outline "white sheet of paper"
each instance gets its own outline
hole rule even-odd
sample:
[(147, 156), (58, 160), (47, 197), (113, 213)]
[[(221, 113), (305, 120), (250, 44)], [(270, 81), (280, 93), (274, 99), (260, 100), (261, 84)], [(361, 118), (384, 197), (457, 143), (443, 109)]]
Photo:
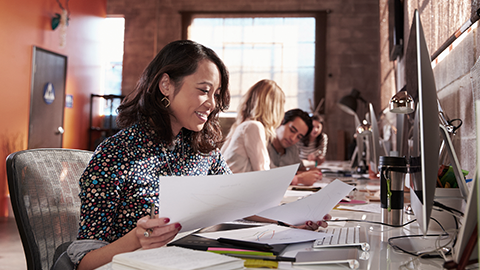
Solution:
[(226, 175), (160, 177), (160, 185), (159, 198), (160, 202), (159, 217), (170, 217), (170, 223), (179, 222), (182, 226), (181, 232), (205, 227), (254, 215), (266, 209), (279, 205), (298, 168), (298, 164), (268, 170)]
[(291, 197), (302, 198), (306, 196), (310, 195), (314, 193), (313, 191), (303, 191), (293, 190), (287, 189), (287, 190), (284, 195), (284, 197)]
[(305, 197), (297, 201), (271, 208), (257, 214), (258, 215), (263, 217), (281, 221), (290, 224), (295, 225), (303, 223), (309, 220), (314, 221), (322, 220), (325, 215), (333, 209), (333, 208), (338, 202), (352, 191), (354, 187), (339, 180), (334, 180), (328, 185), (312, 195)]
[(224, 238), (268, 244), (272, 245), (275, 244), (283, 244), (296, 243), (316, 240), (325, 236), (328, 235), (327, 233), (312, 231), (281, 226), (274, 224), (249, 228), (204, 233), (194, 234), (204, 237), (216, 240), (219, 238)]
[(369, 204), (357, 205), (340, 205), (335, 209), (344, 210), (360, 211), (376, 213), (381, 213), (381, 208), (379, 204), (373, 203), (367, 203)]

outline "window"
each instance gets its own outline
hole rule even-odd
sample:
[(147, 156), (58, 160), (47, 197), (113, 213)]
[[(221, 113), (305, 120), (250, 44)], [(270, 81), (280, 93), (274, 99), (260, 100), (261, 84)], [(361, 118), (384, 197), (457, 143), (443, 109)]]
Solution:
[(262, 79), (270, 79), (276, 81), (286, 94), (287, 100), (285, 105), (286, 109), (300, 108), (310, 113), (311, 102), (315, 102), (316, 82), (316, 45), (317, 25), (315, 16), (292, 17), (288, 16), (269, 17), (243, 16), (227, 17), (187, 14), (187, 16), (191, 16), (187, 38), (198, 42), (214, 50), (225, 63), (230, 73), (230, 91), (232, 96), (229, 111), (235, 112), (243, 95), (253, 84)]
[[(103, 27), (102, 38), (102, 47), (103, 67), (102, 76), (103, 80), (102, 87), (102, 95), (116, 95), (120, 96), (122, 92), (121, 90), (124, 47), (124, 28), (125, 22), (124, 18), (118, 17), (111, 17), (105, 19)], [(121, 99), (110, 99), (105, 102), (100, 102), (100, 113), (106, 115), (116, 115), (116, 109), (120, 103)]]

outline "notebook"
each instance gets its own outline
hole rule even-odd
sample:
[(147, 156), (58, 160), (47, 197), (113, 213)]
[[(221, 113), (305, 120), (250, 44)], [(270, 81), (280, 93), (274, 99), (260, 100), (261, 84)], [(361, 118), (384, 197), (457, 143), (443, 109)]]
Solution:
[(344, 247), (356, 247), (360, 248), (364, 251), (370, 251), (370, 246), (366, 239), (366, 233), (364, 227), (343, 227), (339, 228), (329, 227), (324, 233), (331, 233), (331, 235), (315, 240), (313, 244), (313, 248), (321, 248)]

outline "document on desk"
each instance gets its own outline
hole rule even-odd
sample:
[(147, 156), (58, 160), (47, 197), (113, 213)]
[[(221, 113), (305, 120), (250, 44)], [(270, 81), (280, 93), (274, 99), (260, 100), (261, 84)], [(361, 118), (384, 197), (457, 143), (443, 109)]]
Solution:
[(195, 235), (216, 240), (219, 238), (223, 238), (267, 244), (271, 245), (280, 244), (300, 243), (301, 242), (312, 241), (330, 235), (326, 233), (306, 230), (302, 229), (291, 228), (274, 224), (269, 224), (269, 225), (231, 230), (211, 232), (199, 233)]
[(244, 261), (238, 258), (235, 258), (209, 252), (193, 250), (179, 247), (160, 247), (158, 248), (148, 249), (118, 254), (113, 257), (112, 264), (112, 270), (136, 270), (140, 269), (145, 270), (212, 270), (244, 269)]
[(336, 206), (342, 199), (352, 191), (354, 187), (339, 180), (334, 180), (325, 187), (311, 195), (290, 203), (274, 207), (271, 208), (257, 214), (258, 215), (267, 218), (284, 222), (289, 224), (296, 225), (301, 224), (308, 220), (316, 221), (324, 219), (322, 218)]
[(298, 164), (262, 171), (225, 175), (194, 176), (160, 177), (159, 206), (159, 217), (170, 217), (170, 223), (179, 222), (182, 226), (182, 231), (186, 231), (201, 228), (250, 216), (269, 208), (279, 205), (298, 168)]

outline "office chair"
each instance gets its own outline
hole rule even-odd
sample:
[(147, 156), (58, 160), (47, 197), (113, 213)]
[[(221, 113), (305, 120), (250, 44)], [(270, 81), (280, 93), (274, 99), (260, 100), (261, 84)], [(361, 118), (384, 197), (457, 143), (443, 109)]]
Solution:
[(79, 187), (79, 179), (87, 165), (93, 153), (89, 151), (66, 149), (52, 148), (48, 149), (34, 149), (21, 151), (10, 154), (6, 159), (8, 183), (12, 207), (24, 250), (28, 270), (73, 269), (73, 265), (65, 252), (70, 242), (75, 241), (78, 231), (80, 210)]

